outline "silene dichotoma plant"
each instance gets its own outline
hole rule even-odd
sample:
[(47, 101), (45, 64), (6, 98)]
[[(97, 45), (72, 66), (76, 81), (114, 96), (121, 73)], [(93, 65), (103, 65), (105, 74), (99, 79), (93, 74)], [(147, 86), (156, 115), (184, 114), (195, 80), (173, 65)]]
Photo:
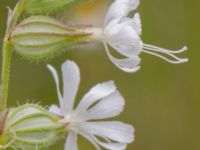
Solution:
[[(80, 74), (79, 69), (75, 62), (68, 60), (62, 64), (63, 92), (60, 91), (59, 80), (58, 75), (54, 67), (47, 65), (53, 76), (56, 84), (59, 106), (53, 105), (47, 108), (35, 103), (22, 104), (15, 107), (7, 107), (8, 96), (10, 68), (12, 53), (15, 52), (27, 59), (33, 61), (42, 61), (52, 58), (70, 48), (76, 44), (81, 44), (93, 42), (102, 43), (109, 58), (117, 67), (125, 72), (133, 73), (140, 69), (141, 53), (147, 53), (161, 58), (170, 63), (177, 64), (187, 62), (188, 58), (180, 58), (175, 55), (188, 49), (185, 47), (177, 51), (169, 50), (144, 43), (141, 38), (142, 27), (139, 13), (132, 15), (132, 12), (136, 10), (139, 4), (139, 0), (114, 0), (110, 6), (101, 27), (95, 27), (86, 25), (78, 26), (69, 26), (52, 17), (56, 13), (66, 10), (79, 3), (86, 2), (90, 0), (19, 0), (13, 10), (8, 8), (7, 26), (3, 43), (3, 47), (0, 98), (0, 150), (10, 149), (18, 150), (43, 150), (47, 149), (57, 141), (66, 137), (65, 150), (78, 150), (78, 135), (82, 136), (92, 143), (96, 150), (106, 149), (111, 150), (125, 150), (128, 144), (134, 141), (134, 130), (133, 126), (117, 121), (107, 121), (117, 116), (123, 111), (125, 103), (124, 99), (116, 87), (113, 81), (109, 81), (98, 84), (91, 89), (80, 101), (77, 105), (75, 105), (76, 95), (78, 90), (80, 79)], [(113, 56), (110, 51), (111, 47), (125, 58), (118, 58)]]

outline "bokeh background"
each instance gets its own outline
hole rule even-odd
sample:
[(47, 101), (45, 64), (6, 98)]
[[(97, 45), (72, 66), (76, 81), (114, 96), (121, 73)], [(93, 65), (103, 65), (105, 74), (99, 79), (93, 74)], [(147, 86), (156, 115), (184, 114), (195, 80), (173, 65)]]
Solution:
[[(68, 59), (76, 61), (80, 67), (82, 79), (77, 99), (78, 101), (94, 84), (111, 79), (115, 81), (118, 88), (126, 100), (126, 106), (124, 112), (115, 119), (121, 120), (134, 125), (136, 138), (135, 142), (128, 146), (128, 150), (200, 150), (200, 60), (199, 33), (200, 21), (199, 17), (200, 13), (200, 0), (142, 0), (138, 10), (141, 15), (143, 27), (143, 33), (142, 38), (147, 43), (153, 44), (171, 49), (178, 49), (184, 45), (189, 46), (189, 51), (181, 55), (190, 59), (189, 63), (177, 65), (173, 65), (163, 61), (158, 58), (146, 54), (142, 54), (142, 66), (141, 70), (134, 74), (128, 74), (119, 70), (109, 61), (101, 44), (97, 45), (77, 46), (72, 48), (61, 56), (44, 63), (33, 63), (25, 60), (15, 54), (13, 55), (9, 95), (9, 106), (16, 106), (17, 103), (22, 104), (26, 102), (41, 101), (41, 105), (47, 105), (58, 102), (53, 79), (46, 67), (47, 63), (53, 64), (59, 71), (61, 63)], [(108, 6), (111, 0), (97, 0), (94, 2), (79, 6), (67, 11), (61, 15), (56, 15), (56, 17), (61, 19), (68, 24), (79, 23), (83, 23), (101, 25)], [(0, 47), (2, 47), (2, 42), (5, 31), (5, 25), (7, 13), (6, 6), (14, 6), (17, 0), (1, 0), (0, 5)], [(79, 144), (80, 150), (93, 150), (94, 148), (86, 141), (80, 137)], [(64, 140), (51, 148), (52, 150), (57, 149), (62, 150)]]

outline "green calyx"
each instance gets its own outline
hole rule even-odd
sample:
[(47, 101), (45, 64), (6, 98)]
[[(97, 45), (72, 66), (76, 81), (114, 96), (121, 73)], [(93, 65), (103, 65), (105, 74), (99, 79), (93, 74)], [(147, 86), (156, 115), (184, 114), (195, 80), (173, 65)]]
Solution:
[(38, 105), (34, 104), (25, 104), (25, 105), (18, 106), (20, 107), (10, 109), (7, 119), (5, 127), (4, 135), (2, 135), (0, 139), (1, 145), (5, 144), (6, 149), (8, 146), (9, 148), (19, 149), (36, 150), (34, 149), (42, 150), (55, 143), (56, 141), (65, 136), (66, 132), (66, 130), (64, 126), (59, 122), (59, 118), (42, 107)]
[(90, 1), (88, 0), (27, 0), (29, 1), (26, 7), (26, 11), (31, 14), (42, 14), (53, 13), (61, 11), (65, 9), (66, 8), (78, 3), (83, 2)]
[(11, 36), (12, 45), (13, 45), (15, 51), (23, 56), (32, 60), (42, 60), (50, 57), (54, 57), (57, 54), (59, 54), (65, 50), (70, 46), (74, 44), (83, 40), (90, 35), (91, 35), (91, 33), (85, 32), (82, 30), (65, 26), (64, 24), (52, 18), (44, 16), (34, 16), (26, 19), (16, 26)]
[(63, 9), (74, 0), (29, 0), (29, 2), (26, 8), (27, 13), (36, 14), (53, 13)]

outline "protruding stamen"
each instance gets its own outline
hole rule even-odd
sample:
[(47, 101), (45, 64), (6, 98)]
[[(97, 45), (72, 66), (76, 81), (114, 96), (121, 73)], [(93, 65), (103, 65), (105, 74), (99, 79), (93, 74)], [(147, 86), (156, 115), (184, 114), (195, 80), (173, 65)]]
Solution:
[[(187, 58), (183, 58), (183, 59), (177, 57), (177, 59), (173, 60), (168, 59), (168, 58), (156, 53), (146, 50), (141, 50), (144, 52), (158, 57), (170, 63), (174, 64), (178, 64), (186, 62), (188, 62), (188, 59)], [(176, 57), (175, 55), (174, 57)]]
[(179, 50), (174, 51), (176, 50), (170, 50), (166, 49), (151, 45), (147, 44), (144, 44), (144, 49), (153, 50), (151, 51), (165, 52), (175, 54), (181, 53), (187, 50), (188, 49), (187, 46), (185, 46)]
[[(156, 56), (168, 62), (175, 64), (183, 63), (188, 61), (188, 59), (186, 58), (180, 58), (173, 54), (177, 54), (183, 52), (187, 50), (187, 48), (185, 45), (182, 49), (175, 51), (170, 50), (166, 49), (151, 45), (147, 44), (144, 44), (143, 49), (142, 51), (149, 54)], [(162, 53), (169, 56), (173, 58), (174, 59), (170, 59), (158, 53)]]

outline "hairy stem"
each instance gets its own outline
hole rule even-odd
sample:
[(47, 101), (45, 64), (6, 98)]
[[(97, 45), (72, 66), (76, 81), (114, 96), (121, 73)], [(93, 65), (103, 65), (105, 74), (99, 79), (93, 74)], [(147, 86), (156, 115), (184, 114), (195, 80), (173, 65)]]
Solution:
[(0, 114), (1, 116), (6, 109), (7, 107), (8, 89), (9, 81), (10, 66), (11, 62), (12, 49), (12, 46), (10, 38), (12, 31), (25, 8), (27, 0), (19, 0), (19, 1), (13, 11), (12, 13), (11, 9), (8, 16), (8, 19), (6, 33), (3, 44), (2, 69), (1, 76), (2, 86), (1, 91), (2, 89), (2, 96), (0, 100)]

